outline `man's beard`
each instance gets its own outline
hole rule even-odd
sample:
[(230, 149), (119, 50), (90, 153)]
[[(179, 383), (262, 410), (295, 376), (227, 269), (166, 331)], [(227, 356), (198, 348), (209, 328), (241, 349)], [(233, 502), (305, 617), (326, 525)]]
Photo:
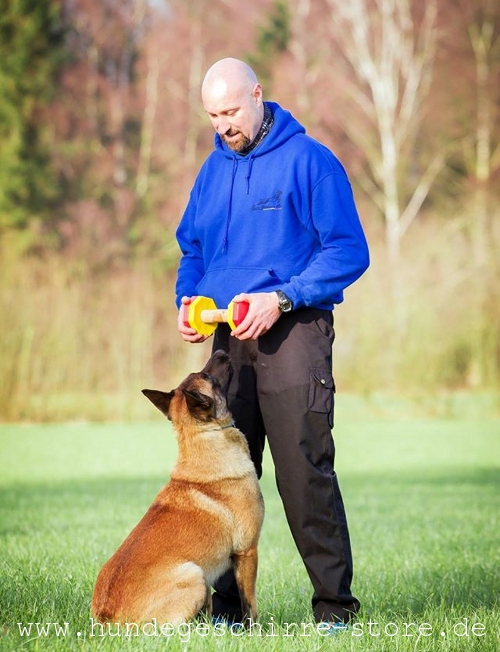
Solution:
[[(240, 132), (232, 133), (225, 134), (221, 136), (223, 140), (230, 149), (234, 151), (239, 152), (247, 148), (251, 142), (249, 138)], [(241, 137), (237, 140), (229, 140), (225, 137), (238, 135), (236, 134), (240, 133)]]

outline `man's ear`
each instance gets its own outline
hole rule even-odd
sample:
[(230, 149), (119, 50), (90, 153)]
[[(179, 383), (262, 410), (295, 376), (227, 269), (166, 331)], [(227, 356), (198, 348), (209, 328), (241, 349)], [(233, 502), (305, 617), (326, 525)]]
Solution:
[(195, 390), (182, 389), (182, 391), (186, 399), (186, 403), (189, 410), (192, 415), (199, 420), (203, 421), (207, 421), (214, 416), (214, 402), (212, 398)]
[(167, 393), (157, 390), (143, 389), (142, 392), (163, 414), (169, 418), (169, 409), (170, 403), (175, 394), (175, 389)]
[(257, 82), (254, 86), (252, 91), (252, 95), (255, 102), (258, 106), (263, 100), (263, 92), (261, 84)]

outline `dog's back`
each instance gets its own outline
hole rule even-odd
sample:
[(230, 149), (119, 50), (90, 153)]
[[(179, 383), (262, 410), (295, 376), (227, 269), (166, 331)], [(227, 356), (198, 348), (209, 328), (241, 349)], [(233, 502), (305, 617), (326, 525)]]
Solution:
[(104, 565), (97, 579), (92, 606), (93, 615), (100, 620), (142, 622), (153, 619), (176, 624), (187, 621), (204, 608), (209, 612), (211, 607), (210, 585), (232, 565), (235, 571), (245, 615), (256, 619), (255, 583), (257, 566), (257, 545), (263, 518), (263, 502), (255, 470), (250, 458), (245, 438), (233, 425), (225, 398), (230, 372), (229, 359), (221, 352), (217, 352), (199, 374), (192, 374), (175, 390), (168, 394), (146, 389), (145, 394), (172, 422), (177, 433), (179, 452), (178, 460), (171, 474), (170, 483), (163, 487), (145, 515), (116, 552)]

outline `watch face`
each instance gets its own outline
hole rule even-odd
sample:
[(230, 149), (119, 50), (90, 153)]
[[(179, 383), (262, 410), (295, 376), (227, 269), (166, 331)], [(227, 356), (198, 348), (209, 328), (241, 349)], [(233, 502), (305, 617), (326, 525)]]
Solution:
[(278, 294), (279, 302), (279, 308), (281, 312), (290, 312), (292, 309), (292, 303), (288, 297), (281, 291), (278, 291), (277, 294)]

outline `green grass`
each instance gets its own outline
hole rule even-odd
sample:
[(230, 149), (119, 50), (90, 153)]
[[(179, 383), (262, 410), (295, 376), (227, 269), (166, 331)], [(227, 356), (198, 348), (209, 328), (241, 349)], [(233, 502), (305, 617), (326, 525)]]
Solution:
[[(339, 401), (336, 426), (337, 468), (348, 513), (355, 560), (354, 591), (363, 604), (357, 628), (332, 640), (311, 631), (310, 586), (288, 531), (274, 484), (272, 464), (268, 458), (262, 483), (266, 504), (266, 520), (261, 540), (258, 591), (262, 637), (256, 628), (251, 636), (217, 635), (213, 627), (194, 631), (196, 623), (173, 636), (92, 636), (89, 607), (93, 585), (99, 568), (141, 516), (164, 481), (176, 455), (176, 445), (167, 421), (131, 425), (2, 425), (0, 429), (0, 650), (165, 650), (260, 650), (393, 650), (454, 651), (476, 649), (498, 652), (500, 633), (500, 547), (499, 542), (500, 420), (376, 419), (365, 414), (352, 415), (350, 403)], [(68, 623), (67, 636), (37, 635), (34, 625), (30, 636), (21, 636), (18, 624), (38, 623)]]

